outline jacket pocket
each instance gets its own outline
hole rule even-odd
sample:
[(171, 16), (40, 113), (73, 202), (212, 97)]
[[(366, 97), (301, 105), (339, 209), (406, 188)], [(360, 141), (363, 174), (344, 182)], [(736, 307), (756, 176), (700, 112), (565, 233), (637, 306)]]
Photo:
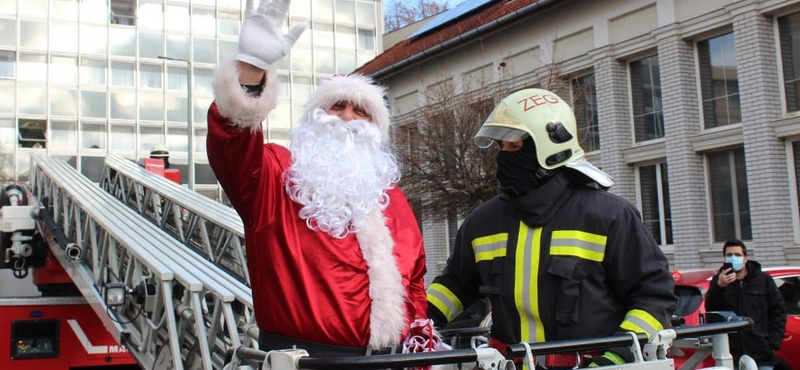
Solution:
[(502, 295), (504, 284), (503, 282), (505, 274), (505, 258), (496, 258), (486, 263), (490, 265), (488, 267), (488, 273), (483, 280), (485, 285), (479, 286), (479, 293), (492, 296), (497, 296)]
[(550, 260), (547, 272), (555, 281), (559, 281), (559, 290), (556, 298), (555, 313), (556, 321), (560, 324), (572, 324), (578, 322), (579, 318), (578, 311), (578, 305), (580, 294), (580, 289), (586, 274), (580, 267), (579, 261), (574, 258), (552, 256)]

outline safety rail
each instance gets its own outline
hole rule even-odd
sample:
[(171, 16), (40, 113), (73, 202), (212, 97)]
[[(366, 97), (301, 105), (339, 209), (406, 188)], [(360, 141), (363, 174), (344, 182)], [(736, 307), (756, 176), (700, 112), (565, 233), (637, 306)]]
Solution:
[(249, 278), (246, 262), (243, 225), (239, 215), (230, 207), (181, 186), (163, 177), (153, 174), (126, 158), (111, 154), (105, 161), (105, 166), (100, 183), (100, 187), (154, 223), (188, 247), (224, 269), (249, 285)]
[(549, 354), (565, 353), (621, 347), (630, 347), (634, 357), (634, 362), (621, 365), (614, 365), (608, 368), (645, 370), (664, 369), (674, 369), (674, 362), (665, 355), (674, 339), (697, 337), (711, 337), (721, 356), (718, 365), (728, 369), (734, 369), (728, 348), (727, 333), (749, 329), (753, 322), (748, 318), (737, 318), (740, 320), (697, 326), (663, 330), (658, 332), (649, 339), (643, 334), (630, 333), (597, 338), (554, 341), (542, 343), (523, 343), (507, 346), (505, 357), (493, 348), (477, 348), (423, 353), (362, 356), (312, 357), (301, 349), (266, 352), (243, 347), (231, 349), (231, 361), (244, 366), (238, 368), (261, 368), (281, 370), (379, 369), (478, 362), (477, 368), (486, 369), (515, 369), (513, 363), (503, 361), (521, 358), (530, 365), (534, 356)]
[[(185, 246), (98, 187), (63, 161), (32, 155), (31, 170), (31, 191), (46, 207), (39, 212), (50, 216), (54, 225), (40, 229), (62, 232), (73, 242), (69, 245), (51, 244), (51, 248), (59, 261), (66, 269), (111, 333), (116, 335), (141, 365), (147, 368), (196, 369), (222, 369), (226, 351), (232, 347), (255, 345), (258, 332), (252, 311), (252, 297), (248, 286), (203, 257), (193, 253), (186, 253)], [(108, 307), (106, 290), (121, 282), (129, 294), (137, 291), (136, 287), (142, 286), (138, 300), (127, 300), (116, 308)], [(150, 294), (148, 286), (160, 287)]]

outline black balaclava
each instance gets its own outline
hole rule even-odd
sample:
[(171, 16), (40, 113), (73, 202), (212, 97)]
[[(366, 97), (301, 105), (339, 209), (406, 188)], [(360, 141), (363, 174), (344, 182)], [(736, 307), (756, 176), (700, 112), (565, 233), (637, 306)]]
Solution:
[(512, 197), (524, 195), (544, 183), (547, 179), (553, 175), (556, 171), (548, 171), (541, 167), (537, 158), (535, 144), (532, 137), (528, 136), (523, 142), (523, 146), (518, 151), (500, 151), (497, 156), (497, 178), (500, 184), (500, 190)]

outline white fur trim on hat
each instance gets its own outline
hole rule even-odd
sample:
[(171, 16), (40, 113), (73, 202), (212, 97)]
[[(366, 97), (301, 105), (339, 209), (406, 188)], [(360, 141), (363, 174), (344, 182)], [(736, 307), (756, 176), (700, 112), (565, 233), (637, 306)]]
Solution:
[(394, 346), (400, 342), (402, 334), (406, 327), (405, 290), (397, 263), (393, 253), (394, 242), (387, 226), (381, 210), (377, 207), (367, 217), (366, 226), (356, 234), (363, 256), (367, 264), (369, 281), (369, 294), (372, 300), (370, 319), (370, 325), (371, 335), (369, 341), (369, 346), (375, 349)]
[(229, 61), (223, 62), (216, 72), (213, 83), (216, 104), (221, 115), (229, 120), (234, 126), (255, 131), (261, 129), (261, 122), (268, 116), (269, 112), (277, 106), (277, 80), (274, 66), (266, 71), (266, 83), (259, 97), (255, 98), (249, 96), (239, 82), (239, 72), (236, 59), (231, 58)]
[(304, 108), (304, 116), (308, 122), (316, 108), (327, 110), (340, 101), (350, 102), (365, 109), (372, 118), (372, 122), (378, 125), (383, 135), (384, 139), (388, 139), (390, 114), (384, 99), (385, 93), (385, 88), (379, 85), (369, 77), (358, 74), (338, 75), (322, 82), (310, 96)]

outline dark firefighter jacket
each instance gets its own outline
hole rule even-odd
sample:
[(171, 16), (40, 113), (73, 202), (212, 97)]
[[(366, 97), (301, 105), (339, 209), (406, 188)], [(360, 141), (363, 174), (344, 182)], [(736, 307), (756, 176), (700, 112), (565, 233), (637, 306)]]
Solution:
[(740, 334), (729, 334), (731, 351), (738, 364), (738, 359), (742, 354), (746, 354), (753, 358), (759, 365), (776, 364), (776, 359), (773, 351), (779, 349), (783, 341), (786, 322), (786, 311), (784, 301), (772, 277), (761, 270), (761, 266), (757, 261), (748, 260), (746, 266), (748, 274), (744, 279), (736, 281), (723, 290), (717, 284), (719, 275), (714, 276), (710, 282), (705, 304), (706, 311), (732, 311), (738, 315), (752, 318), (754, 322), (753, 328)]
[(500, 195), (479, 206), (464, 222), (458, 231), (453, 252), (443, 272), (428, 289), (429, 317), (442, 327), (482, 295), (490, 297), (493, 319), (491, 336), (504, 343), (537, 342), (605, 336), (627, 331), (651, 334), (668, 326), (677, 301), (667, 260), (643, 224), (638, 212), (632, 204), (613, 194), (587, 186), (569, 170), (564, 170), (529, 194), (516, 198)]

